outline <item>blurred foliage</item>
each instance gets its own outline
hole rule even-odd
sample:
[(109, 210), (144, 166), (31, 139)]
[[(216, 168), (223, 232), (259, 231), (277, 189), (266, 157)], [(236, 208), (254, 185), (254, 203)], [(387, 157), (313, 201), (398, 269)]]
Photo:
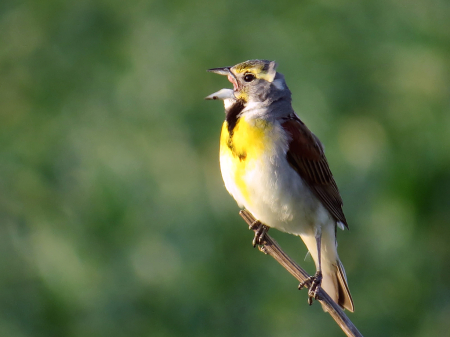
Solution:
[[(3, 0), (0, 4), (0, 278), (0, 336), (305, 336), (344, 335), (319, 305), (307, 306), (305, 292), (297, 292), (295, 280), (271, 259), (251, 248), (252, 234), (237, 214), (238, 208), (223, 186), (218, 165), (218, 138), (224, 111), (220, 103), (203, 101), (204, 96), (230, 85), (224, 78), (205, 72), (207, 68), (227, 66), (252, 58), (276, 59), (293, 93), (294, 108), (310, 128), (321, 138), (344, 200), (351, 231), (338, 232), (340, 257), (345, 265), (357, 312), (349, 316), (366, 336), (447, 336), (450, 326), (450, 94), (450, 4), (447, 0), (282, 1), (116, 1)], [(302, 263), (306, 250), (300, 239), (272, 231), (284, 249), (311, 272), (315, 270), (311, 259)]]

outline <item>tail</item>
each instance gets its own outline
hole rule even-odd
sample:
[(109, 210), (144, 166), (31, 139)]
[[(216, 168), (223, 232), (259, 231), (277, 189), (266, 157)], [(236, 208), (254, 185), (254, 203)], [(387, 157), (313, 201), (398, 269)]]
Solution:
[[(349, 310), (350, 312), (354, 312), (354, 305), (349, 289), (345, 272), (344, 268), (338, 257), (335, 264), (322, 265), (323, 280), (322, 281), (322, 287), (333, 300), (339, 305), (343, 308)], [(324, 305), (323, 308), (326, 312)]]
[[(349, 310), (350, 312), (354, 312), (354, 304), (350, 293), (344, 268), (338, 257), (337, 253), (335, 240), (327, 240), (327, 235), (322, 235), (322, 273), (323, 277), (321, 286), (334, 301), (343, 308)], [(318, 266), (318, 261), (317, 246), (315, 237), (301, 235), (301, 236), (316, 264), (316, 269)]]
[(354, 305), (353, 300), (350, 293), (347, 281), (345, 270), (341, 262), (338, 257), (337, 262), (336, 271), (334, 275), (334, 278), (337, 285), (337, 294), (338, 294), (336, 303), (340, 305), (341, 307), (346, 309), (350, 311), (350, 312), (354, 312)]

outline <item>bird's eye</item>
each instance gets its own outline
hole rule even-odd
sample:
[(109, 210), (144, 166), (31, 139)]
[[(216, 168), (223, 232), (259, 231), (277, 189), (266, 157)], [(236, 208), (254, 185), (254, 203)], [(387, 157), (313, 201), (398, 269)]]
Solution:
[(249, 74), (245, 74), (244, 77), (244, 81), (249, 82), (253, 81), (255, 78), (256, 77), (252, 74), (248, 73)]

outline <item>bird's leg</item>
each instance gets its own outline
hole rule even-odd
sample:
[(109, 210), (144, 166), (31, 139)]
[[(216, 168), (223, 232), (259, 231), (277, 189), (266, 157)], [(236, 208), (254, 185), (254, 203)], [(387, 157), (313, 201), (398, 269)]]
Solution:
[(299, 290), (306, 286), (309, 286), (308, 297), (308, 304), (312, 306), (313, 299), (317, 299), (318, 291), (319, 291), (322, 280), (321, 257), (321, 234), (320, 232), (315, 235), (317, 245), (318, 257), (318, 269), (314, 276), (309, 277), (304, 281), (299, 284), (298, 288)]
[(261, 222), (259, 220), (255, 220), (249, 227), (249, 229), (254, 230), (255, 230), (255, 234), (254, 238), (252, 242), (253, 247), (256, 247), (256, 245), (262, 245), (264, 242), (264, 238), (269, 229), (269, 227), (265, 225)]

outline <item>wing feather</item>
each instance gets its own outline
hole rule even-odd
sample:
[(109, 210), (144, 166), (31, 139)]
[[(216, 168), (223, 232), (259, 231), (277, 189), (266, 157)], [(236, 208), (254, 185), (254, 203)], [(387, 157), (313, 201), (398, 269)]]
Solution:
[(343, 203), (337, 186), (330, 169), (324, 153), (323, 147), (319, 140), (295, 114), (282, 123), (282, 126), (290, 136), (289, 150), (286, 155), (287, 159), (290, 164), (307, 184), (329, 212), (336, 220), (342, 222), (348, 229), (348, 225), (344, 214), (342, 208)]

